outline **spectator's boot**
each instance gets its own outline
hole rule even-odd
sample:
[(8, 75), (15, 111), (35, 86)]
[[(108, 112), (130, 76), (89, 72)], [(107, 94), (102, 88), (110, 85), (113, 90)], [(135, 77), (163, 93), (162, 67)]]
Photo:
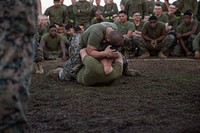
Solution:
[(199, 51), (195, 51), (194, 58), (196, 59), (200, 59), (200, 52)]
[(158, 57), (161, 59), (166, 59), (167, 57), (167, 55), (166, 57), (162, 51), (161, 50), (158, 54)]
[(39, 73), (39, 69), (37, 63), (35, 63), (35, 67), (36, 71), (34, 72)]
[(43, 67), (41, 62), (37, 62), (36, 65), (36, 73), (41, 74), (45, 73), (44, 72)]
[(146, 59), (150, 57), (150, 53), (148, 51), (146, 52), (137, 58), (140, 59)]

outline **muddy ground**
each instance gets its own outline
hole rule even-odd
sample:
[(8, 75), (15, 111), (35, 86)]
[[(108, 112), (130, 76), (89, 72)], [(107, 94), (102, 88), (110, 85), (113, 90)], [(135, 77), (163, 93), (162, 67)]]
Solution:
[(63, 65), (63, 61), (49, 61), (43, 62), (45, 73), (44, 75), (36, 74), (32, 74), (32, 83), (30, 89), (31, 97), (28, 106), (27, 119), (28, 117), (28, 133), (200, 133), (200, 61), (189, 59), (177, 59), (172, 59), (165, 60), (151, 59), (147, 60), (131, 59), (130, 62), (130, 68), (137, 69), (143, 74), (139, 77), (122, 77), (110, 86), (92, 87), (84, 86), (76, 83), (76, 81), (66, 82), (59, 81), (57, 77), (53, 78), (47, 78), (46, 73), (49, 70)]

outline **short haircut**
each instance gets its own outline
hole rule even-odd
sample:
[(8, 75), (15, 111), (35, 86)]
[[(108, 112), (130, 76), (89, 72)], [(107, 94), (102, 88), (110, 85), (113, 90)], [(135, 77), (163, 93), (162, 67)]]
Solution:
[(139, 11), (135, 11), (134, 10), (133, 15), (137, 13), (141, 13)]
[(94, 13), (97, 14), (101, 14), (102, 16), (103, 12), (100, 10), (98, 10)]
[(71, 28), (73, 28), (72, 24), (67, 24), (66, 26), (65, 24), (65, 29), (68, 30)]
[(75, 32), (81, 31), (81, 29), (79, 25), (78, 25), (76, 26), (75, 26), (74, 30), (75, 28)]
[(118, 14), (123, 14), (127, 15), (127, 12), (122, 10), (121, 12), (120, 10)]
[(191, 10), (187, 10), (184, 12), (184, 16), (187, 15), (192, 16), (192, 11)]
[(60, 0), (52, 0), (55, 2), (60, 2)]
[(122, 46), (123, 44), (123, 39), (124, 41), (123, 37), (122, 33), (121, 33), (118, 31), (116, 30), (114, 30), (110, 32), (109, 35), (110, 39), (110, 43), (116, 46)]
[(156, 6), (158, 6), (162, 7), (161, 4), (157, 2), (155, 5)]
[(54, 25), (50, 25), (49, 27), (49, 31), (51, 28), (58, 28)]
[(158, 20), (156, 16), (150, 16), (149, 19), (149, 21), (154, 20), (158, 21), (156, 20)]

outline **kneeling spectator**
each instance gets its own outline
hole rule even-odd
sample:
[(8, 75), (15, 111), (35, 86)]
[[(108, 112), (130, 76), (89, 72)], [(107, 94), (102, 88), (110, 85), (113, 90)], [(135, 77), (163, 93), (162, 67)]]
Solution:
[(138, 38), (137, 42), (138, 48), (145, 54), (143, 54), (137, 58), (142, 59), (149, 58), (151, 54), (152, 55), (156, 53), (157, 54), (158, 52), (158, 57), (162, 59), (164, 59), (168, 57), (164, 54), (167, 53), (169, 49), (173, 43), (175, 37), (173, 35), (167, 34), (166, 35), (166, 31), (165, 24), (162, 22), (158, 21), (156, 16), (151, 16), (147, 22), (144, 25), (142, 29), (142, 37)]
[(62, 59), (65, 60), (66, 60), (66, 52), (63, 36), (57, 33), (57, 29), (55, 25), (51, 25), (49, 28), (49, 33), (46, 34), (42, 36), (42, 38), (40, 42), (40, 47), (38, 48), (42, 50), (40, 51), (44, 51), (43, 52), (44, 59), (49, 60), (54, 60), (58, 58), (60, 53), (62, 53)]

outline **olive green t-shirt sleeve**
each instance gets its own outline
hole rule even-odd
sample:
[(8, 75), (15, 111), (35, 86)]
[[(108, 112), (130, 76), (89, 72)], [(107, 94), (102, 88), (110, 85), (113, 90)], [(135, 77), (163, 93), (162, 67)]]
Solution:
[(102, 40), (103, 36), (104, 36), (103, 33), (98, 31), (98, 29), (93, 29), (90, 33), (88, 37), (87, 45), (93, 46), (94, 47), (98, 49)]

